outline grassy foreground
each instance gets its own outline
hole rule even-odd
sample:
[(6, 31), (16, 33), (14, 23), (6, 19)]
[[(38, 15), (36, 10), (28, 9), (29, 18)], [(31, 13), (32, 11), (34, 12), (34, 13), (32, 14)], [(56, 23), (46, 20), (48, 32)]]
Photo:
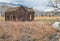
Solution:
[(38, 22), (0, 22), (0, 41), (54, 41), (52, 40), (58, 41), (59, 37), (55, 38), (54, 37), (58, 36), (57, 33), (53, 27), (51, 27), (51, 25), (44, 23), (39, 22), (41, 23)]
[[(0, 17), (0, 41), (58, 41), (59, 40), (59, 37), (56, 36), (59, 36), (56, 31), (50, 24), (53, 23), (54, 21), (56, 21), (56, 18), (54, 17), (54, 18), (49, 18), (49, 17), (35, 17), (35, 21), (32, 21), (32, 22), (12, 22), (12, 21), (9, 21), (9, 22), (8, 21), (4, 21), (4, 17)], [(59, 18), (59, 17), (58, 17)], [(59, 19), (58, 20), (59, 20)], [(56, 38), (55, 37), (56, 37)]]

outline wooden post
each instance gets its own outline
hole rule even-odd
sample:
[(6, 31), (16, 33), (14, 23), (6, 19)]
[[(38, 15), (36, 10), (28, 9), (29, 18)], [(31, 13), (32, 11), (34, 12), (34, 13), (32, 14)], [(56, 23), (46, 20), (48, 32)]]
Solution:
[(7, 16), (5, 12), (5, 21), (7, 21)]
[(35, 20), (34, 19), (34, 13), (35, 12), (31, 13), (31, 21)]

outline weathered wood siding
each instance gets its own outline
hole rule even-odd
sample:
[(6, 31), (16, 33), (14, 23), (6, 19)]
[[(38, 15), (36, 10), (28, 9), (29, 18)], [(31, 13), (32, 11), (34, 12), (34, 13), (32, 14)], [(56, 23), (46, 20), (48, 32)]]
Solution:
[(15, 11), (7, 12), (5, 12), (5, 20), (8, 21), (30, 21), (34, 20), (34, 12), (30, 12), (25, 10), (25, 9), (21, 7)]

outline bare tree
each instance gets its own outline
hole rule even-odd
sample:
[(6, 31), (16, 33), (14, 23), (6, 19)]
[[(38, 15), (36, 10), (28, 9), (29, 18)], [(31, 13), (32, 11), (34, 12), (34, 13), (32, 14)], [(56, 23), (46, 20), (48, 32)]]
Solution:
[(49, 2), (48, 6), (53, 8), (55, 10), (53, 11), (55, 16), (58, 16), (58, 12), (60, 11), (57, 10), (60, 10), (60, 0), (48, 0), (48, 4)]
[(54, 8), (56, 10), (60, 10), (60, 0), (49, 0), (48, 3), (49, 1), (49, 6)]

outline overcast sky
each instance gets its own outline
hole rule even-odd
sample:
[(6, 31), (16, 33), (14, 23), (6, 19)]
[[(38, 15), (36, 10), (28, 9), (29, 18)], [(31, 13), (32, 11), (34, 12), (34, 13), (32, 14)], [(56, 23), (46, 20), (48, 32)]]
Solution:
[(11, 3), (20, 4), (24, 4), (30, 7), (34, 7), (32, 8), (40, 10), (43, 11), (41, 10), (48, 11), (54, 9), (52, 8), (47, 6), (48, 2), (47, 0), (0, 0), (0, 2), (4, 2)]

